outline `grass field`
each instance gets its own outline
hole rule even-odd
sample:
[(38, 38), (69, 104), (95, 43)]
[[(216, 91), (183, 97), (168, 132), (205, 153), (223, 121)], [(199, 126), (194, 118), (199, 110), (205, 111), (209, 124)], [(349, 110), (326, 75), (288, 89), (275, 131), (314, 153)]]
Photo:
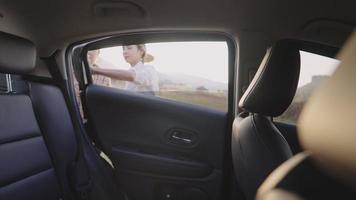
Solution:
[(227, 98), (226, 94), (220, 93), (203, 92), (189, 91), (160, 91), (158, 96), (165, 98), (174, 100), (182, 102), (200, 105), (205, 106), (223, 111), (227, 111)]
[[(204, 106), (211, 108), (216, 109), (223, 111), (227, 111), (227, 94), (223, 92), (216, 92), (208, 91), (210, 92), (200, 91), (178, 91), (160, 90), (159, 94), (157, 96), (168, 99), (170, 99), (182, 102), (194, 104)], [(124, 88), (124, 81), (112, 80), (112, 86), (113, 88), (122, 89)]]

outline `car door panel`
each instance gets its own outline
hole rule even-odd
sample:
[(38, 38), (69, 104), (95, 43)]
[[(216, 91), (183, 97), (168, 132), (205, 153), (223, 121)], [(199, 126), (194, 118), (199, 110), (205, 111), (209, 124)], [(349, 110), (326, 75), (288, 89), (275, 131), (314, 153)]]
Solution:
[(118, 161), (116, 166), (120, 169), (139, 172), (162, 176), (182, 177), (189, 178), (202, 178), (207, 176), (212, 173), (212, 167), (207, 164), (198, 162), (191, 160), (187, 160), (166, 156), (168, 155), (157, 155), (138, 152), (134, 150), (125, 150), (113, 147), (112, 150), (112, 156), (113, 160)]
[[(173, 101), (151, 96), (95, 85), (88, 85), (86, 91), (86, 104), (89, 117), (89, 123), (94, 130), (99, 141), (114, 164), (119, 183), (129, 194), (134, 199), (160, 199), (164, 192), (175, 196), (170, 199), (218, 199), (220, 194), (222, 173), (224, 158), (224, 147), (227, 128), (227, 113), (203, 107)], [(152, 190), (142, 190), (142, 188), (151, 188)], [(139, 180), (139, 182), (130, 180)]]

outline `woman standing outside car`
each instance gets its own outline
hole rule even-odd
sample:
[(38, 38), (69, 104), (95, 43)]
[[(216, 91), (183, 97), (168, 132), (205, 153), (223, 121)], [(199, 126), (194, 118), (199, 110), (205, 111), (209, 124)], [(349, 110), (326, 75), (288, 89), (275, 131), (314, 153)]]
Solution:
[[(131, 68), (128, 70), (114, 69), (92, 68), (91, 69), (93, 75), (101, 75), (109, 77), (115, 79), (127, 81), (125, 87), (126, 90), (150, 94), (155, 95), (155, 93), (159, 91), (158, 79), (158, 75), (154, 67), (150, 65), (146, 65), (145, 63), (153, 61), (154, 57), (147, 53), (145, 44), (140, 44), (136, 45), (131, 45), (123, 46), (123, 56), (126, 62), (130, 64)], [(104, 65), (100, 67), (105, 67)]]

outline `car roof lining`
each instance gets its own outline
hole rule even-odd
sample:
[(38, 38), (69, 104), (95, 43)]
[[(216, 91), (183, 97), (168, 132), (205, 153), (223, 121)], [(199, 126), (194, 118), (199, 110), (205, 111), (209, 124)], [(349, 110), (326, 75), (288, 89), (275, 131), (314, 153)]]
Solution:
[[(184, 0), (167, 2), (163, 0), (152, 1), (134, 0), (126, 4), (119, 2), (87, 0), (72, 1), (68, 0), (56, 1), (52, 0), (18, 1), (5, 0), (0, 3), (0, 12), (3, 16), (0, 20), (0, 28), (4, 31), (28, 38), (34, 41), (39, 48), (40, 55), (49, 55), (56, 50), (76, 41), (130, 31), (144, 31), (177, 29), (186, 30), (216, 30), (236, 35), (242, 32), (259, 32), (269, 37), (272, 42), (282, 38), (297, 38), (323, 42), (340, 47), (348, 34), (356, 25), (356, 16), (354, 15), (355, 1), (340, 0), (336, 2), (332, 0), (316, 0), (311, 2), (307, 0), (295, 1), (289, 1), (277, 0), (273, 2), (253, 0), (249, 1), (237, 0), (200, 0), (192, 1)], [(132, 10), (135, 14), (130, 14)]]

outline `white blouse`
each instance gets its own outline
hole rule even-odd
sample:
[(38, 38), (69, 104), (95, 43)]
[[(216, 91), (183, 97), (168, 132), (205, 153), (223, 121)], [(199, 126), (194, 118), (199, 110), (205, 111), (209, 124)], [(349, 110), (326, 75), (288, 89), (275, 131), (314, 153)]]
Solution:
[(150, 65), (146, 65), (141, 62), (139, 62), (129, 70), (135, 72), (135, 78), (133, 82), (126, 82), (125, 90), (126, 89), (131, 91), (140, 92), (158, 92), (159, 90), (159, 81), (158, 74), (154, 67)]

